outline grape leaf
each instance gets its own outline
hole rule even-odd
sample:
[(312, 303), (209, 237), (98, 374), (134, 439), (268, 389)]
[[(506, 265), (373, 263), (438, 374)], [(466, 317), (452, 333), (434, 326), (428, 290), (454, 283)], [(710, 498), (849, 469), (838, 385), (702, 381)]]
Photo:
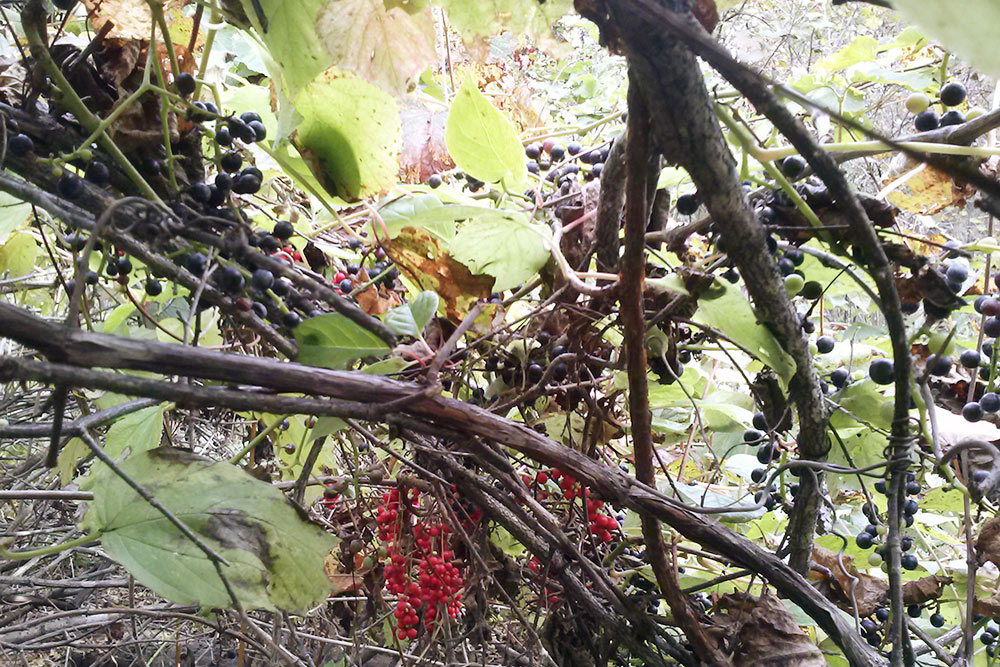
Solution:
[[(277, 69), (272, 75), (282, 86), (287, 96), (293, 98), (330, 65), (330, 58), (316, 31), (316, 19), (327, 0), (241, 0), (244, 12), (267, 49), (269, 55)], [(266, 26), (261, 23), (262, 17), (266, 19)]]
[(424, 327), (436, 312), (439, 302), (438, 295), (434, 291), (425, 290), (409, 303), (401, 305), (390, 310), (384, 316), (385, 323), (395, 334), (420, 337)]
[(994, 76), (1000, 75), (1000, 52), (996, 47), (996, 26), (1000, 24), (1000, 3), (977, 0), (956, 0), (947, 3), (931, 2), (924, 0), (893, 0), (893, 6), (906, 20), (915, 24), (925, 33), (962, 57), (987, 74)]
[(513, 127), (506, 117), (484, 97), (476, 87), (471, 77), (467, 77), (452, 102), (445, 128), (445, 139), (448, 150), (455, 163), (471, 176), (486, 182), (504, 182), (509, 189), (522, 189), (527, 175), (521, 144)]
[(163, 415), (165, 411), (165, 406), (159, 405), (146, 408), (129, 414), (116, 421), (109, 429), (106, 436), (104, 448), (107, 453), (113, 457), (117, 457), (128, 449), (133, 454), (159, 447), (163, 426)]
[(786, 383), (795, 372), (795, 363), (784, 351), (769, 330), (758, 322), (746, 298), (733, 286), (716, 281), (716, 285), (724, 288), (717, 298), (703, 298), (699, 300), (699, 307), (694, 319), (722, 331), (727, 336), (747, 349), (761, 361), (771, 367)]
[(387, 353), (390, 348), (376, 335), (339, 313), (329, 313), (306, 319), (295, 328), (294, 333), (298, 348), (297, 362), (305, 364), (337, 369), (344, 368), (349, 360)]
[(497, 292), (517, 286), (535, 275), (548, 260), (550, 253), (551, 234), (549, 228), (541, 224), (530, 222), (526, 216), (519, 213), (482, 208), (482, 213), (462, 226), (449, 246), (449, 251), (453, 257), (467, 266), (475, 273), (486, 273), (497, 278), (493, 288)]
[(505, 30), (516, 35), (530, 35), (536, 43), (544, 47), (552, 47), (555, 43), (552, 27), (573, 8), (572, 0), (445, 0), (436, 0), (435, 4), (442, 6), (447, 12), (450, 25), (461, 34), (466, 43), (478, 55), (484, 55), (488, 44), (488, 38)]
[(293, 136), (294, 143), (318, 179), (329, 192), (349, 201), (381, 192), (395, 183), (400, 126), (396, 103), (392, 97), (374, 85), (344, 71), (331, 69), (315, 79), (295, 97), (294, 106), (303, 119)]
[(402, 2), (398, 0), (331, 0), (324, 5), (318, 14), (315, 26), (320, 40), (330, 55), (332, 64), (351, 71), (395, 95), (405, 94), (411, 85), (412, 80), (435, 58), (433, 24), (429, 8), (420, 2)]
[[(175, 448), (160, 448), (131, 455), (120, 467), (147, 490), (229, 563), (221, 568), (245, 608), (305, 610), (324, 599), (330, 587), (323, 569), (323, 559), (335, 544), (335, 539), (304, 519), (274, 485), (254, 479), (234, 465), (216, 462)], [(211, 561), (196, 545), (112, 471), (101, 466), (94, 484), (94, 497), (81, 524), (87, 529), (99, 531), (103, 548), (145, 587), (178, 604), (198, 604), (202, 609), (231, 607), (231, 600)]]

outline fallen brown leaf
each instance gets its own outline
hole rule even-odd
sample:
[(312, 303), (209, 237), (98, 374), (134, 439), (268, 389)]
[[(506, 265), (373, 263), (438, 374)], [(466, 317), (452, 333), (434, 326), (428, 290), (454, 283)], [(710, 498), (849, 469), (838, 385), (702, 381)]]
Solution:
[(718, 614), (712, 618), (717, 623), (728, 625), (737, 634), (733, 643), (734, 656), (733, 664), (760, 667), (824, 667), (828, 664), (822, 653), (807, 634), (802, 631), (789, 612), (776, 597), (769, 595), (757, 598), (739, 592), (721, 597), (717, 607), (727, 610), (729, 614)]

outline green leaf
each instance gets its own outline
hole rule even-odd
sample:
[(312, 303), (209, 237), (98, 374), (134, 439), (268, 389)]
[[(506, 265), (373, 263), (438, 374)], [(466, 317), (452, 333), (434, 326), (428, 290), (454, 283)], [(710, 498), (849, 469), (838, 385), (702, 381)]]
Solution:
[(435, 0), (435, 3), (445, 8), (448, 14), (449, 23), (468, 42), (498, 34), (504, 30), (516, 35), (527, 35), (537, 42), (553, 42), (552, 27), (564, 16), (572, 10), (573, 4), (571, 0), (548, 0), (544, 2), (537, 0)]
[(104, 449), (113, 458), (117, 458), (128, 449), (132, 454), (153, 449), (159, 446), (163, 428), (163, 415), (165, 411), (165, 405), (158, 405), (142, 409), (124, 416), (113, 424), (106, 434)]
[(11, 232), (17, 229), (28, 219), (31, 214), (32, 209), (30, 204), (24, 202), (5, 192), (0, 192), (0, 243), (3, 243)]
[(312, 440), (335, 433), (347, 427), (347, 423), (342, 419), (334, 417), (320, 417), (312, 428), (308, 437)]
[(332, 59), (333, 65), (350, 70), (394, 95), (401, 96), (407, 92), (414, 78), (435, 58), (433, 18), (425, 2), (394, 0), (337, 0), (327, 2), (320, 11), (315, 23), (316, 33)]
[(522, 146), (512, 125), (503, 114), (484, 97), (476, 87), (471, 77), (467, 77), (453, 99), (445, 125), (445, 140), (448, 151), (457, 165), (467, 173), (480, 180), (494, 183), (503, 181), (508, 189), (518, 190), (523, 187), (527, 175)]
[(375, 355), (380, 355), (389, 351), (389, 346), (374, 334), (339, 313), (330, 313), (306, 319), (295, 328), (294, 333), (298, 348), (297, 362), (304, 364), (338, 369), (344, 368), (349, 360)]
[(497, 278), (493, 288), (497, 292), (514, 287), (533, 277), (547, 262), (550, 254), (551, 232), (547, 226), (531, 222), (524, 214), (508, 211), (489, 210), (463, 225), (449, 246), (449, 252), (454, 258), (464, 264), (475, 274), (485, 273)]
[(1000, 3), (990, 0), (956, 0), (944, 3), (921, 0), (893, 0), (893, 7), (908, 21), (915, 24), (926, 34), (969, 61), (973, 66), (992, 76), (1000, 76), (1000, 51), (996, 46), (996, 26), (1000, 24)]
[[(230, 564), (221, 568), (243, 606), (250, 608), (303, 611), (323, 600), (331, 586), (323, 570), (323, 560), (336, 540), (303, 518), (273, 485), (254, 479), (235, 466), (217, 462), (174, 448), (161, 448), (132, 455), (121, 464), (123, 470), (147, 490)], [(143, 585), (177, 604), (198, 604), (202, 609), (231, 607), (230, 598), (210, 559), (190, 540), (108, 468), (101, 467), (83, 525), (101, 532), (102, 547)]]
[(699, 300), (699, 307), (693, 319), (722, 331), (726, 336), (749, 350), (753, 355), (773, 369), (787, 383), (795, 371), (795, 363), (784, 351), (769, 330), (757, 321), (749, 303), (736, 287), (717, 280), (716, 286), (722, 286), (724, 290), (717, 298), (703, 298)]
[(129, 301), (125, 301), (113, 309), (107, 316), (104, 322), (104, 333), (114, 333), (125, 321), (128, 317), (137, 311), (135, 305)]
[[(331, 59), (316, 32), (316, 21), (320, 11), (328, 0), (241, 0), (243, 8), (257, 34), (264, 43), (277, 71), (272, 74), (281, 84), (288, 96), (293, 97), (331, 64)], [(266, 31), (261, 24), (259, 15), (256, 4), (267, 21)]]
[(6, 241), (0, 248), (0, 275), (6, 273), (11, 277), (19, 277), (27, 275), (32, 271), (36, 259), (40, 251), (39, 247), (33, 236), (26, 232), (13, 232), (8, 237)]
[(295, 134), (295, 144), (317, 178), (329, 192), (347, 200), (354, 200), (384, 191), (395, 183), (398, 168), (397, 153), (400, 140), (400, 121), (395, 100), (381, 89), (347, 72), (330, 69), (307, 85), (294, 99), (294, 107), (303, 119)]
[(814, 69), (833, 71), (841, 70), (860, 62), (871, 61), (877, 57), (878, 43), (873, 37), (866, 35), (861, 35), (856, 37), (848, 44), (837, 51), (822, 59), (814, 65)]
[(426, 230), (444, 242), (449, 242), (455, 234), (456, 222), (471, 219), (495, 210), (478, 206), (458, 205), (444, 205), (435, 195), (421, 194), (415, 196), (398, 199), (382, 207), (379, 212), (383, 220), (389, 238), (395, 238), (405, 226)]
[(390, 309), (383, 318), (387, 326), (397, 335), (407, 335), (420, 338), (424, 327), (436, 312), (439, 302), (438, 296), (434, 291), (425, 290), (409, 303)]

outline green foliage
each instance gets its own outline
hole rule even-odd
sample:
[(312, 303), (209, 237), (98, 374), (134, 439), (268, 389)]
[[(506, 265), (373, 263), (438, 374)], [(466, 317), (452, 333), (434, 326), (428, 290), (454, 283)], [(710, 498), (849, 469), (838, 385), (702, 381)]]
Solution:
[(451, 103), (445, 129), (445, 138), (448, 150), (455, 163), (467, 173), (483, 181), (492, 183), (501, 182), (509, 189), (515, 190), (523, 187), (526, 175), (522, 146), (510, 122), (477, 89), (471, 78), (467, 77)]
[(409, 303), (391, 309), (385, 316), (385, 322), (394, 333), (401, 336), (406, 335), (420, 338), (424, 327), (435, 314), (438, 308), (439, 300), (438, 295), (432, 291), (423, 291)]
[(383, 191), (393, 183), (397, 166), (395, 156), (400, 134), (400, 123), (394, 99), (372, 84), (345, 71), (328, 70), (301, 90), (294, 99), (294, 107), (303, 118), (294, 136), (296, 146), (310, 164), (316, 176), (329, 192), (347, 200), (354, 200)]
[(494, 290), (499, 291), (510, 289), (533, 277), (548, 260), (550, 254), (551, 232), (548, 227), (528, 220), (525, 215), (513, 212), (485, 211), (461, 227), (449, 246), (451, 255), (467, 266), (475, 273), (485, 273), (495, 277)]
[(304, 364), (337, 369), (345, 367), (350, 360), (383, 354), (389, 351), (388, 345), (373, 333), (362, 327), (343, 315), (336, 313), (330, 313), (308, 319), (296, 328), (295, 337), (298, 344), (298, 361)]
[[(171, 448), (162, 448), (130, 455), (121, 468), (150, 492), (204, 541), (230, 563), (221, 569), (245, 608), (304, 610), (324, 598), (330, 585), (323, 571), (323, 558), (336, 541), (319, 528), (303, 520), (278, 489), (250, 477), (238, 468)], [(102, 547), (142, 584), (177, 604), (195, 604), (204, 609), (231, 607), (231, 600), (214, 566), (202, 550), (110, 470), (102, 469), (95, 478), (93, 500), (82, 525), (101, 534)]]
[(159, 405), (146, 408), (127, 415), (116, 422), (111, 426), (106, 434), (104, 448), (107, 453), (115, 458), (125, 453), (132, 455), (159, 447), (163, 426), (163, 417), (165, 410), (165, 406)]

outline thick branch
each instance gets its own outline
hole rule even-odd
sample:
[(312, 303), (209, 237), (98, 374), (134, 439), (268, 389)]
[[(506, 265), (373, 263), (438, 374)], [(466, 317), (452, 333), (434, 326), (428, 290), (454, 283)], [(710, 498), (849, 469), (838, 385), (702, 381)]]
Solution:
[[(645, 327), (643, 307), (643, 294), (645, 271), (645, 234), (648, 218), (648, 181), (658, 176), (649, 173), (649, 163), (652, 152), (649, 139), (649, 111), (638, 87), (632, 80), (629, 90), (628, 146), (626, 153), (625, 251), (621, 261), (620, 300), (620, 316), (623, 327), (629, 389), (629, 409), (637, 480), (655, 488), (654, 456), (647, 382), (647, 361), (644, 341)], [(700, 659), (710, 665), (728, 665), (732, 662), (706, 635), (685, 596), (681, 593), (675, 570), (668, 560), (659, 522), (654, 517), (644, 516), (641, 522), (646, 551), (657, 581), (675, 620), (684, 631)]]
[[(692, 177), (700, 197), (721, 232), (726, 252), (739, 268), (760, 320), (766, 322), (797, 367), (788, 385), (799, 416), (798, 448), (802, 457), (821, 461), (828, 453), (827, 413), (807, 342), (776, 265), (767, 252), (766, 233), (744, 197), (736, 165), (718, 123), (697, 60), (684, 44), (631, 14), (613, 12), (610, 29), (622, 39), (630, 67), (647, 100), (657, 145), (669, 162), (682, 165)], [(808, 568), (819, 501), (817, 478), (802, 478), (788, 530), (791, 566), (804, 573)]]

